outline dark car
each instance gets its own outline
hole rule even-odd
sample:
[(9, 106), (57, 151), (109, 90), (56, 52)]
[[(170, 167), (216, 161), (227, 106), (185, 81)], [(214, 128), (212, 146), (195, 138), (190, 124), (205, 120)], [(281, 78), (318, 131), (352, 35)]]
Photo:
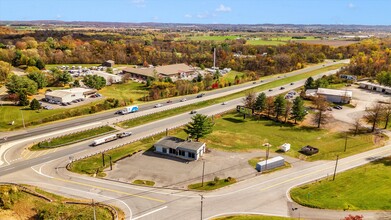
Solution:
[(307, 155), (311, 155), (315, 154), (319, 152), (319, 149), (311, 146), (309, 145), (306, 146), (302, 148), (301, 148), (300, 152)]
[(290, 82), (290, 85), (294, 85), (293, 81), (291, 84)]
[(255, 80), (253, 83), (254, 84), (256, 84)]
[(192, 110), (190, 113), (190, 114), (194, 114), (198, 112), (196, 110)]
[(280, 90), (286, 89), (284, 87), (280, 87)]
[(66, 106), (68, 105), (64, 102), (62, 102), (61, 104), (62, 106)]
[(269, 91), (274, 91), (271, 89), (269, 89)]
[(200, 94), (199, 93), (196, 97), (196, 98), (200, 98), (204, 96), (206, 94), (204, 93)]
[(167, 103), (172, 103), (172, 100), (168, 100)]

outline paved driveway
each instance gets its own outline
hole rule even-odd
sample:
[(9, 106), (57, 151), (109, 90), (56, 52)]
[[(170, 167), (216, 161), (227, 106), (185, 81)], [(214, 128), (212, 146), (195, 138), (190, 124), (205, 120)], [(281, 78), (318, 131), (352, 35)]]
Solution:
[[(124, 182), (131, 182), (137, 179), (150, 180), (154, 181), (156, 186), (160, 186), (174, 188), (186, 189), (188, 184), (201, 182), (203, 163), (205, 161), (205, 181), (213, 180), (216, 175), (220, 178), (233, 177), (239, 180), (253, 177), (260, 174), (247, 163), (249, 159), (256, 157), (264, 156), (266, 152), (257, 151), (242, 153), (237, 153), (225, 152), (212, 149), (211, 152), (205, 154), (201, 160), (195, 161), (187, 161), (168, 156), (158, 154), (149, 151), (140, 153), (116, 163), (112, 171), (106, 170), (107, 175), (106, 178), (112, 179)], [(289, 162), (297, 162), (300, 160), (286, 157)]]

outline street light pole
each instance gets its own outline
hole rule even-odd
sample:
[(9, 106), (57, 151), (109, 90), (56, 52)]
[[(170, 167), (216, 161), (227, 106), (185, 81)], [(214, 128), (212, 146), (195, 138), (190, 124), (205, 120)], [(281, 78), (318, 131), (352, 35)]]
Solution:
[(266, 156), (265, 165), (265, 171), (267, 171), (267, 163), (269, 155), (269, 146), (267, 146)]
[(200, 206), (201, 210), (200, 208), (201, 214), (201, 220), (203, 220), (203, 199), (204, 199), (203, 195), (200, 195), (201, 199), (201, 208)]
[(202, 183), (201, 187), (205, 186), (204, 185), (204, 175), (205, 165), (205, 161), (203, 161), (203, 165), (202, 174)]

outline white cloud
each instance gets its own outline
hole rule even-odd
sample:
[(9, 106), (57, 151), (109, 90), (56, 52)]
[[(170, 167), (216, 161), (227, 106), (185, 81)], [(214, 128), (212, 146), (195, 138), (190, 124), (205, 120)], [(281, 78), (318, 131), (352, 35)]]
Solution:
[(200, 13), (196, 15), (197, 18), (201, 18), (201, 19), (209, 17), (209, 13), (207, 12), (203, 13)]
[(132, 0), (132, 3), (137, 7), (145, 7), (146, 5), (146, 4), (145, 0)]
[(353, 3), (349, 3), (348, 6), (348, 8), (352, 8), (351, 9), (356, 7)]
[(152, 17), (153, 20), (159, 20), (159, 17), (157, 16)]
[(190, 14), (185, 14), (184, 17), (188, 18), (192, 18), (193, 16)]
[(230, 12), (231, 10), (231, 8), (227, 6), (222, 5), (224, 4), (219, 4), (221, 5), (215, 10), (218, 12)]

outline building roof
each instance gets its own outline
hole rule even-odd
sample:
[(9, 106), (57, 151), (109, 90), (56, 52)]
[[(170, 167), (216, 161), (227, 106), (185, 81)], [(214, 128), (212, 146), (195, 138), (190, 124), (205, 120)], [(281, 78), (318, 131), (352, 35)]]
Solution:
[(386, 86), (374, 83), (368, 82), (360, 82), (360, 85), (366, 85), (378, 88), (385, 89), (391, 89), (391, 87)]
[(171, 136), (168, 136), (164, 137), (154, 144), (167, 148), (177, 149), (188, 150), (196, 151), (198, 150), (205, 144), (201, 142), (195, 142), (183, 140), (183, 139)]
[(345, 97), (350, 97), (351, 99), (352, 95), (352, 91), (348, 90), (342, 90), (330, 89), (322, 88), (318, 88), (317, 93), (319, 95), (329, 95)]
[[(277, 157), (274, 157), (270, 159), (267, 160), (267, 163), (270, 164), (277, 161), (284, 161), (284, 158), (280, 156), (275, 156)], [(260, 166), (266, 165), (266, 160), (264, 160), (259, 162), (256, 164), (262, 165)]]
[(133, 68), (129, 67), (124, 69), (123, 68), (123, 72), (133, 73), (136, 74), (145, 76), (154, 78), (155, 77), (154, 74), (154, 68)]
[(93, 89), (79, 88), (71, 88), (73, 89), (56, 90), (48, 92), (47, 91), (45, 95), (47, 95), (55, 97), (64, 97), (71, 94), (79, 93), (88, 94), (92, 94), (90, 93), (95, 91)]
[(115, 64), (114, 63), (116, 62), (112, 60), (108, 60), (104, 62)]
[(179, 73), (184, 72), (191, 72), (195, 69), (183, 63), (179, 63), (181, 64), (175, 64), (163, 66), (159, 66), (155, 68), (158, 74), (167, 75), (167, 76), (176, 75)]

